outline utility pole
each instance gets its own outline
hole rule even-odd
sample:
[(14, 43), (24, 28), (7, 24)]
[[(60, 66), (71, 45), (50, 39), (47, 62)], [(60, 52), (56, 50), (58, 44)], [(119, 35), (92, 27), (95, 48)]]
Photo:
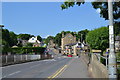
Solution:
[(108, 8), (109, 22), (109, 49), (110, 47), (109, 59), (108, 68), (109, 78), (117, 78), (116, 64), (116, 59), (114, 45), (114, 33), (113, 20), (113, 6), (112, 1), (114, 0), (108, 0)]

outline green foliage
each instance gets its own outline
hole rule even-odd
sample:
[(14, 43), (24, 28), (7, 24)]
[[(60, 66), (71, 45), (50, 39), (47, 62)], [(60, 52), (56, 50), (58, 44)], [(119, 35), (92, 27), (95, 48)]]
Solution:
[[(78, 39), (76, 40), (80, 39), (81, 42), (81, 36), (82, 36), (82, 41), (85, 41), (87, 33), (90, 31), (86, 29), (84, 30), (79, 31), (76, 38)], [(82, 35), (81, 35), (81, 34), (82, 34)]]
[(10, 32), (6, 29), (2, 29), (2, 43), (4, 46), (5, 47), (11, 47), (17, 44), (17, 36), (14, 32)]
[(69, 7), (73, 7), (75, 5), (81, 6), (79, 5), (84, 4), (84, 0), (82, 0), (80, 3), (79, 0), (68, 0), (66, 1), (62, 4), (61, 5), (62, 11), (64, 9), (68, 9)]
[[(100, 9), (100, 17), (102, 17), (106, 19), (104, 20), (108, 20), (108, 3), (106, 2), (92, 2), (92, 4), (93, 8), (98, 9)], [(64, 9), (68, 9), (69, 7), (73, 7), (75, 5), (81, 6), (80, 5), (85, 3), (85, 1), (83, 0), (81, 2), (78, 0), (68, 0), (66, 1), (62, 4), (61, 5), (62, 11)], [(119, 19), (120, 17), (120, 8), (119, 10), (120, 5), (120, 1), (118, 2), (113, 2), (113, 8), (114, 12), (113, 15), (115, 20)], [(120, 21), (119, 20), (119, 22), (120, 22)]]
[(34, 37), (34, 35), (26, 34), (20, 34), (16, 37), (21, 39), (24, 40), (29, 40), (29, 38)]
[[(108, 19), (108, 3), (106, 2), (92, 2), (93, 8), (98, 9), (100, 9), (101, 10), (100, 15), (102, 17), (106, 19), (107, 21)], [(113, 8), (114, 12), (113, 15), (115, 20), (118, 20), (116, 19), (120, 18), (120, 8), (119, 10), (120, 5), (120, 1), (118, 2), (113, 2)]]
[(120, 33), (120, 22), (115, 22), (114, 25), (115, 35), (119, 35)]
[(17, 44), (17, 35), (13, 32), (9, 32), (10, 38), (10, 46), (13, 46)]
[(12, 52), (16, 54), (29, 54), (34, 53), (39, 54), (43, 54), (45, 49), (44, 47), (15, 47), (17, 48), (12, 48)]
[(120, 51), (116, 53), (116, 57), (120, 60)]
[(10, 47), (10, 41), (11, 39), (10, 38), (9, 31), (6, 29), (2, 29), (2, 44), (6, 47)]
[(109, 44), (109, 40), (108, 42), (109, 38), (109, 36), (108, 32), (109, 34), (108, 29), (107, 27), (102, 27), (91, 31), (90, 30), (86, 37), (86, 40), (92, 49), (99, 49), (103, 51), (107, 48), (108, 48)]
[(37, 36), (37, 38), (41, 43), (42, 39), (40, 36)]
[(2, 50), (2, 54), (6, 54), (8, 52), (12, 52), (12, 49), (9, 47), (3, 47)]
[(54, 37), (52, 36), (48, 36), (45, 40), (44, 42), (47, 44), (48, 44), (50, 40), (54, 40)]
[(32, 47), (33, 45), (33, 43), (28, 43), (24, 46), (27, 47)]
[(61, 41), (62, 35), (63, 34), (59, 33), (55, 36), (55, 43), (59, 45), (57, 46), (61, 46)]

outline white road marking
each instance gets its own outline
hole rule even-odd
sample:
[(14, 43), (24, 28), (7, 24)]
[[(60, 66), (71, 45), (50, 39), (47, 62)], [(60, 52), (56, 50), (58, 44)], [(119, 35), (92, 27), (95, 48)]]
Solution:
[(54, 59), (50, 59), (48, 60), (42, 60), (45, 61), (57, 61)]
[(8, 75), (9, 76), (16, 74), (21, 72), (22, 71), (17, 71), (15, 72), (14, 72)]

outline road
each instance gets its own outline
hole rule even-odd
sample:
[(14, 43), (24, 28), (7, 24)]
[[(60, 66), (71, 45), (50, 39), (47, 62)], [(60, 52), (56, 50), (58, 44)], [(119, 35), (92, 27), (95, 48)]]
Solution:
[(31, 62), (20, 64), (12, 65), (3, 67), (2, 70), (3, 73), (2, 74), (3, 78), (46, 78), (50, 76), (51, 75), (60, 68), (64, 66), (66, 64), (71, 60), (71, 58), (57, 57), (58, 58), (45, 60)]
[[(70, 78), (70, 76), (74, 78), (88, 78), (87, 71), (86, 67), (83, 65), (84, 64), (79, 61), (81, 60), (76, 57), (70, 58), (62, 56), (57, 56), (53, 59), (50, 59), (38, 61), (31, 62), (19, 64), (14, 65), (6, 66), (2, 68), (3, 72), (2, 76), (4, 77), (2, 78), (58, 78), (56, 77), (60, 78)], [(77, 73), (77, 75), (75, 74), (73, 73)], [(66, 72), (65, 70), (66, 68)], [(77, 72), (74, 72), (75, 71)], [(72, 73), (74, 74), (71, 74)], [(59, 74), (59, 77), (58, 76)], [(75, 75), (77, 76), (74, 76)]]

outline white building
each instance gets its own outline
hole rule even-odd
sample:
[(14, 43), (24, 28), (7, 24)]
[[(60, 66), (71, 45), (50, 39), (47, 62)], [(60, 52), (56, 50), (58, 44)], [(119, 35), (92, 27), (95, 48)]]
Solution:
[(33, 43), (33, 47), (41, 47), (41, 43), (38, 39), (37, 41), (37, 36), (35, 37), (33, 37), (28, 40), (28, 43)]
[(35, 37), (33, 37), (28, 40), (29, 43), (39, 43), (40, 45), (40, 42), (41, 41), (37, 40), (37, 36)]

